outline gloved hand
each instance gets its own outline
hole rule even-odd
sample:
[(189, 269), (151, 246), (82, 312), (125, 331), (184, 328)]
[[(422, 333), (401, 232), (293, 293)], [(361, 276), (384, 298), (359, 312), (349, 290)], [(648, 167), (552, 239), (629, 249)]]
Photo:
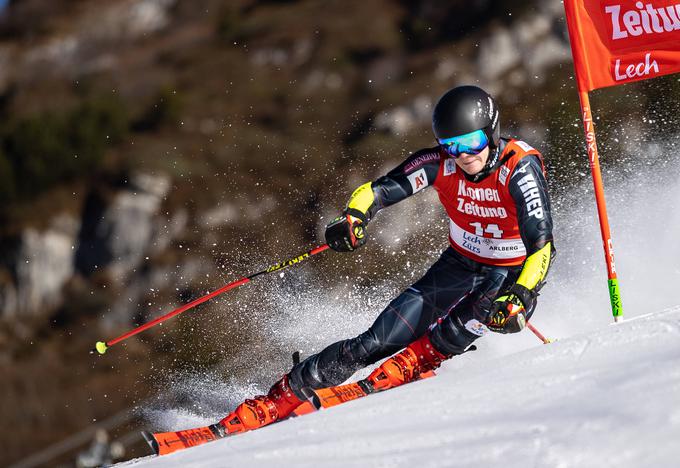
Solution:
[(515, 284), (509, 290), (502, 294), (493, 302), (490, 312), (490, 318), (487, 327), (492, 331), (499, 333), (516, 333), (522, 330), (526, 324), (526, 308), (532, 306), (535, 295), (532, 291), (521, 285)]
[(327, 244), (334, 250), (340, 252), (348, 252), (353, 251), (364, 244), (366, 240), (365, 220), (346, 212), (339, 216), (326, 226), (325, 236)]

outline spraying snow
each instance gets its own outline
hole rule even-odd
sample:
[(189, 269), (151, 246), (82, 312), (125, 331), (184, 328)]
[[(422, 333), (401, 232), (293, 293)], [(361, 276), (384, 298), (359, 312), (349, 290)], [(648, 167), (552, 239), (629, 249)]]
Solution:
[[(415, 463), (427, 466), (566, 466), (672, 466), (680, 454), (676, 444), (658, 442), (674, 440), (680, 435), (680, 370), (680, 307), (648, 314), (678, 304), (673, 292), (680, 279), (680, 245), (675, 238), (680, 229), (680, 186), (677, 162), (661, 174), (651, 165), (633, 179), (625, 172), (605, 173), (609, 212), (627, 322), (613, 327), (606, 286), (606, 275), (591, 186), (589, 179), (555, 202), (557, 258), (532, 323), (559, 342), (543, 347), (529, 331), (516, 335), (493, 335), (478, 342), (480, 350), (445, 362), (438, 377), (349, 404), (135, 466), (221, 466), (228, 465), (271, 466), (410, 466)], [(311, 278), (301, 270), (272, 283), (262, 283), (248, 293), (264, 295), (276, 312), (261, 324), (271, 341), (259, 344), (279, 350), (279, 356), (300, 348), (313, 352), (334, 341), (362, 332), (402, 286), (398, 281), (389, 281), (359, 290), (338, 286), (329, 290), (330, 281)], [(283, 358), (265, 363), (253, 380), (228, 379), (206, 373), (171, 377), (169, 385), (186, 398), (179, 409), (157, 407), (145, 412), (150, 429), (175, 430), (216, 422), (245, 397), (264, 392), (272, 381), (291, 366)], [(436, 255), (428, 254), (404, 268), (402, 283), (428, 265)], [(399, 227), (396, 210), (385, 210), (380, 224)], [(423, 232), (396, 232), (395, 236), (407, 245)], [(430, 202), (423, 196), (418, 204)]]

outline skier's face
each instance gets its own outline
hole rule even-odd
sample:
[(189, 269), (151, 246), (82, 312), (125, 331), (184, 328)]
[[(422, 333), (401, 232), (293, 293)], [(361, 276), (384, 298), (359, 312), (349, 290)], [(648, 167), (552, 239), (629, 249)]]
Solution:
[(470, 175), (475, 175), (481, 171), (485, 166), (489, 156), (489, 146), (488, 146), (478, 154), (461, 153), (455, 160), (456, 164), (466, 173)]

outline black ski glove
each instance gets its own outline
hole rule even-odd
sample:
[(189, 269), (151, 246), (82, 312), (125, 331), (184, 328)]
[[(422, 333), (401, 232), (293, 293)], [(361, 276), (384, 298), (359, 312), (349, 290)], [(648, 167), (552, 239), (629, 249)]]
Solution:
[(349, 252), (355, 250), (366, 242), (365, 217), (356, 210), (351, 210), (352, 214), (346, 212), (342, 215), (334, 219), (331, 223), (326, 226), (325, 236), (327, 244), (334, 250), (340, 252)]
[(515, 284), (509, 290), (502, 294), (493, 302), (490, 312), (490, 318), (487, 327), (492, 331), (499, 333), (516, 333), (522, 330), (526, 324), (526, 308), (532, 306), (536, 294), (520, 284)]

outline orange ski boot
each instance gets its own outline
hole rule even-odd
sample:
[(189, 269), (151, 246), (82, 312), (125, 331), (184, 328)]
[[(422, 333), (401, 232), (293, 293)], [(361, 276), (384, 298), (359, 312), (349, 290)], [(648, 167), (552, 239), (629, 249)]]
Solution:
[(297, 397), (290, 388), (288, 381), (288, 375), (286, 375), (274, 384), (266, 396), (257, 396), (253, 399), (248, 399), (218, 423), (226, 429), (227, 434), (243, 432), (259, 428), (287, 417), (299, 406), (304, 402)]
[(422, 337), (408, 345), (404, 350), (396, 354), (384, 362), (365, 379), (371, 383), (375, 391), (381, 391), (408, 383), (418, 379), (421, 374), (438, 368), (442, 361), (449, 358), (435, 350), (430, 341), (427, 333)]

